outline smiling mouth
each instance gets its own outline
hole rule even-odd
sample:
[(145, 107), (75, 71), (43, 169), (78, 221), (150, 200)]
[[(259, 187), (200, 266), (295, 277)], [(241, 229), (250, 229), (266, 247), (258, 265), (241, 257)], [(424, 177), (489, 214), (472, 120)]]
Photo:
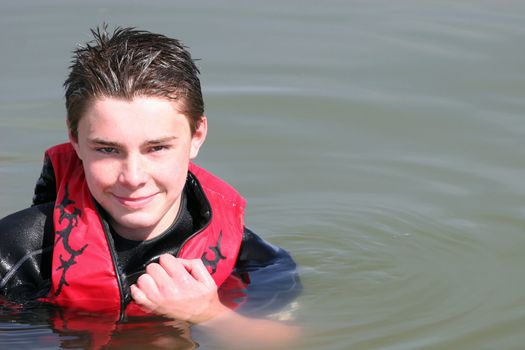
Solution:
[(136, 209), (141, 208), (145, 206), (151, 202), (155, 197), (157, 193), (148, 196), (138, 197), (123, 197), (113, 194), (114, 198), (116, 198), (119, 203), (126, 207)]

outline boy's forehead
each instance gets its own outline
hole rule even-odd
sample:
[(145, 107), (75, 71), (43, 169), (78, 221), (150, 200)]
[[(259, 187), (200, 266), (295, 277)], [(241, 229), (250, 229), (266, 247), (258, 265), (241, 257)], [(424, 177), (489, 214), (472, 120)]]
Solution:
[(138, 96), (130, 99), (115, 97), (102, 97), (91, 99), (86, 105), (85, 111), (80, 119), (87, 115), (100, 115), (102, 114), (107, 117), (110, 117), (114, 114), (125, 112), (131, 117), (138, 114), (140, 112), (146, 112), (154, 116), (161, 114), (167, 117), (171, 116), (176, 118), (183, 117), (189, 122), (190, 118), (184, 112), (183, 103), (178, 100), (172, 100), (167, 98), (152, 96)]
[[(179, 111), (178, 105), (178, 101), (169, 100), (164, 98), (144, 96), (140, 96), (132, 99), (127, 99), (108, 97), (93, 99), (87, 107), (80, 120), (80, 125), (79, 132), (85, 131), (89, 134), (103, 129), (107, 133), (117, 133), (132, 130), (145, 133), (158, 130), (161, 133), (165, 135), (168, 130), (172, 131), (176, 130), (181, 131), (181, 129), (185, 130), (190, 128), (190, 122), (188, 117)], [(84, 127), (80, 127), (83, 123)], [(155, 136), (154, 139), (159, 138)]]

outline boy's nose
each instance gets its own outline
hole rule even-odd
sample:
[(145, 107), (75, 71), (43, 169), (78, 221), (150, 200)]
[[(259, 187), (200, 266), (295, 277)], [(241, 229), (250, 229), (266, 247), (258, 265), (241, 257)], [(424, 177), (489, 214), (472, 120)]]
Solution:
[(147, 180), (146, 164), (139, 155), (129, 155), (126, 159), (122, 167), (122, 169), (119, 175), (119, 182), (128, 187), (137, 188), (144, 184)]

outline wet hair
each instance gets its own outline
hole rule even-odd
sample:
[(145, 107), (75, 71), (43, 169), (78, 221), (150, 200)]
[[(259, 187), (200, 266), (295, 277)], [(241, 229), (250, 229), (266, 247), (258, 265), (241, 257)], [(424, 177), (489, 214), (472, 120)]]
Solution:
[(198, 77), (199, 71), (186, 48), (179, 40), (162, 35), (132, 28), (116, 28), (112, 34), (107, 33), (107, 25), (90, 30), (94, 39), (75, 50), (69, 75), (64, 84), (68, 126), (74, 138), (78, 138), (78, 123), (92, 102), (99, 98), (117, 98), (131, 101), (135, 97), (158, 97), (177, 102), (178, 112), (184, 114), (188, 119), (193, 135), (204, 113), (204, 107), (200, 82)]

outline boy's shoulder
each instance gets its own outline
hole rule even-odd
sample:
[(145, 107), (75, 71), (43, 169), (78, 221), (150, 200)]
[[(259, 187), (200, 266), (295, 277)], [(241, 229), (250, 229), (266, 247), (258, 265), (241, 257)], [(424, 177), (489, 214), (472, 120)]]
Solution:
[[(7, 234), (11, 236), (8, 238), (15, 241), (27, 238), (33, 240), (37, 237), (40, 230), (43, 233), (46, 227), (53, 229), (53, 225), (52, 221), (53, 217), (54, 201), (45, 203), (29, 207), (13, 213), (1, 219), (0, 220), (0, 238), (3, 244)], [(18, 244), (17, 242), (13, 242), (14, 244)]]

